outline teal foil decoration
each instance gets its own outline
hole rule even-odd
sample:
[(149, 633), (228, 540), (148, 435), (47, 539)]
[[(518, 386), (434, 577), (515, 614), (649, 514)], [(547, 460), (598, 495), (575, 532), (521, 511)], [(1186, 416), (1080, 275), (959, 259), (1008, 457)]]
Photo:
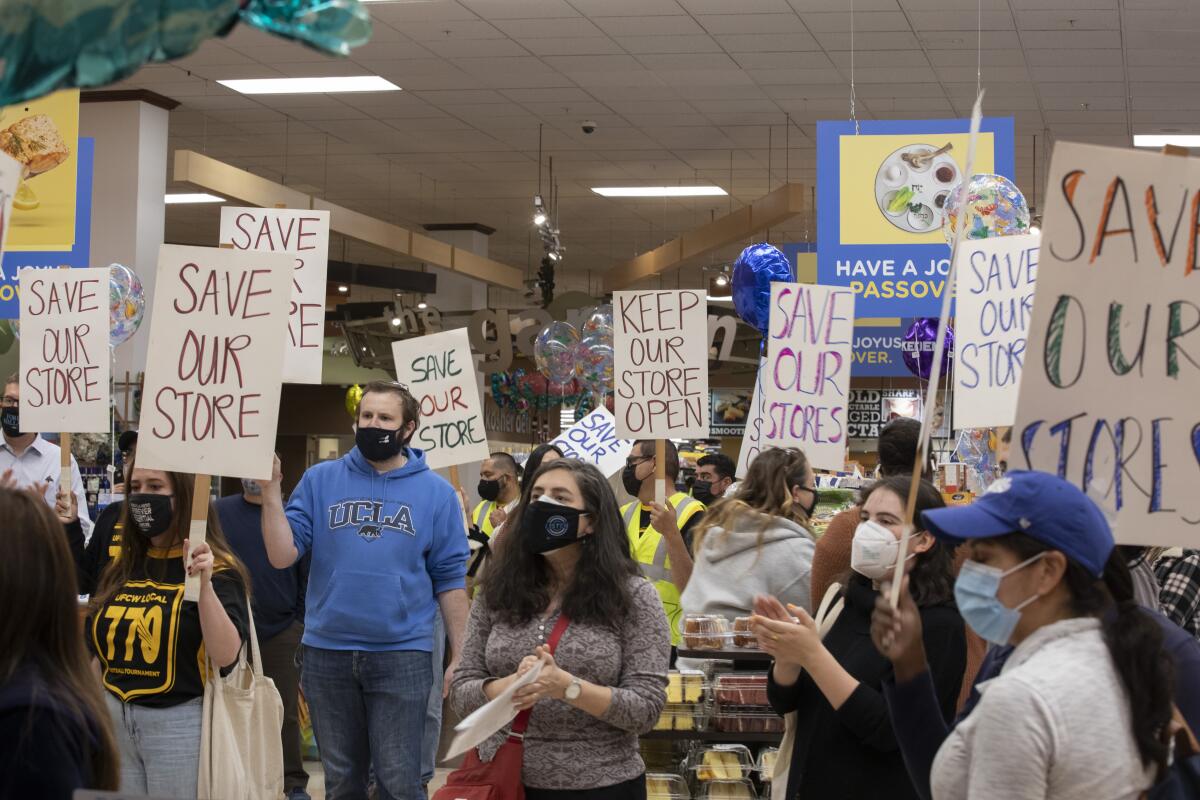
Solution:
[(63, 88), (96, 88), (120, 81), (135, 73), (143, 64), (165, 62), (190, 55), (209, 37), (226, 35), (239, 20), (282, 37), (296, 40), (322, 51), (343, 56), (370, 39), (371, 30), (368, 12), (353, 0), (0, 0), (0, 106), (28, 101)]

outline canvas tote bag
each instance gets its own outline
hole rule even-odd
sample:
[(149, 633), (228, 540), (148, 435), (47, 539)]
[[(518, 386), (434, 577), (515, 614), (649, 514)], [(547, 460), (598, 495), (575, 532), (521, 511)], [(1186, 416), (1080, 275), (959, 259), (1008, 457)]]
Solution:
[[(787, 800), (787, 792), (789, 773), (795, 741), (795, 735), (798, 712), (789, 712), (785, 717), (785, 732), (780, 744), (771, 783), (771, 800)], [(829, 587), (822, 600), (814, 619), (818, 626), (819, 634), (823, 638), (839, 616), (844, 606), (844, 601), (840, 596), (842, 585), (835, 582)]]
[(284, 794), (284, 771), (281, 734), (284, 713), (281, 697), (272, 680), (265, 676), (252, 614), (248, 631), (253, 663), (247, 664), (246, 647), (240, 651), (238, 661), (228, 676), (222, 677), (216, 665), (208, 657), (209, 671), (204, 693), (198, 786), (198, 797), (202, 800), (275, 800)]

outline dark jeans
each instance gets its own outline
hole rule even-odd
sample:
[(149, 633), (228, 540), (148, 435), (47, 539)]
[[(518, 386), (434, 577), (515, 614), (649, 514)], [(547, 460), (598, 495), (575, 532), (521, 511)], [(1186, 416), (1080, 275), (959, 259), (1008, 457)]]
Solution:
[(303, 646), (301, 683), (310, 708), (316, 739), (325, 773), (326, 797), (330, 800), (366, 800), (369, 769), (373, 764), (381, 800), (424, 800), (421, 778), (422, 737), (432, 679), (431, 653), (418, 651), (369, 652), (328, 650)]
[(302, 751), (302, 741), (298, 717), (299, 671), (296, 661), (304, 626), (295, 621), (291, 626), (270, 639), (260, 642), (263, 673), (272, 680), (280, 694), (284, 709), (284, 719), (281, 733), (284, 764), (285, 791), (296, 789), (306, 789), (309, 777), (303, 766)]
[(647, 794), (645, 774), (634, 779), (615, 785), (593, 789), (581, 790), (548, 790), (525, 787), (526, 800), (646, 800)]

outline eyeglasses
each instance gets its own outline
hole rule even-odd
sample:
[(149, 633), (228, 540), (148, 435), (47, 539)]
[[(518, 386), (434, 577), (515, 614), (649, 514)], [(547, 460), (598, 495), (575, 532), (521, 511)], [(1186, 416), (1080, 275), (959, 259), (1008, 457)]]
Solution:
[(626, 462), (626, 466), (636, 466), (647, 461), (653, 460), (654, 456), (645, 456), (643, 457), (635, 457), (627, 458)]
[(17, 407), (20, 399), (5, 395), (0, 400), (0, 407)]

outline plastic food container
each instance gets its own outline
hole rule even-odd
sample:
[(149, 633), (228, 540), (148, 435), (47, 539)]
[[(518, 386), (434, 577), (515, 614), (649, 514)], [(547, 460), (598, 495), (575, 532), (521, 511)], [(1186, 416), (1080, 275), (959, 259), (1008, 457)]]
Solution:
[(684, 619), (682, 635), (685, 649), (694, 650), (721, 650), (731, 643), (731, 634), (728, 620), (719, 615), (688, 614)]
[(689, 760), (689, 769), (694, 774), (696, 781), (701, 783), (713, 781), (735, 781), (750, 777), (753, 770), (753, 760), (749, 750), (745, 745), (723, 744), (699, 749), (692, 754)]
[(646, 778), (647, 800), (692, 800), (684, 779), (678, 775), (662, 773), (647, 773)]
[(653, 730), (702, 731), (706, 720), (705, 707), (701, 702), (691, 704), (667, 704)]
[(741, 780), (722, 780), (705, 783), (700, 787), (699, 800), (757, 800), (758, 797), (750, 780), (743, 779)]
[(690, 704), (703, 702), (708, 688), (708, 682), (703, 672), (698, 670), (680, 670), (668, 672), (667, 704)]
[(734, 620), (733, 629), (733, 643), (736, 648), (747, 649), (758, 649), (758, 642), (756, 637), (751, 630), (751, 617), (739, 617)]
[(759, 673), (735, 673), (718, 675), (715, 681), (714, 693), (717, 703), (724, 705), (770, 707), (767, 695), (767, 672)]
[(772, 780), (777, 760), (779, 756), (779, 748), (765, 748), (760, 752), (756, 768), (761, 782), (768, 783)]
[(783, 733), (785, 728), (784, 720), (775, 713), (756, 707), (737, 707), (719, 706), (713, 714), (710, 721), (711, 729), (729, 733)]

